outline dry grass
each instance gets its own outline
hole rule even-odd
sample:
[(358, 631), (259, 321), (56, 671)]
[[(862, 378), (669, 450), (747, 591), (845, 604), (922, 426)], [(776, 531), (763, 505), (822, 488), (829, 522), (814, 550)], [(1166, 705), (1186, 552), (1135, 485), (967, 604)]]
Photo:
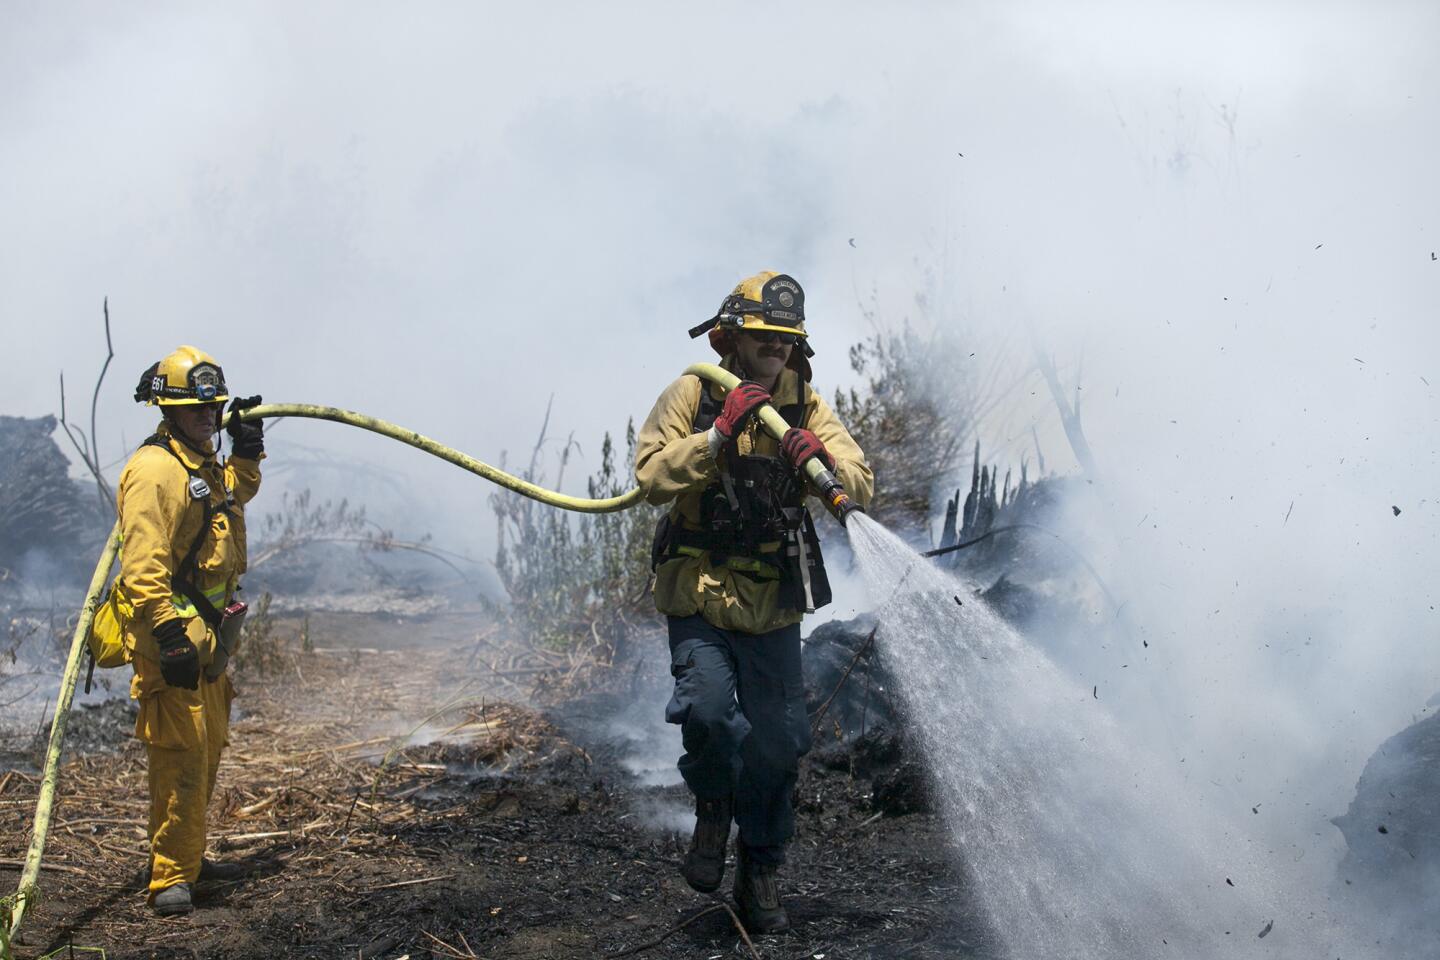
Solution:
[[(364, 892), (346, 882), (347, 873), (364, 863), (368, 889), (375, 889), (375, 874), (403, 878), (423, 874), (423, 860), (398, 851), (392, 839), (399, 828), (463, 815), (461, 803), (448, 810), (420, 804), (420, 794), (442, 780), (455, 758), (489, 769), (521, 772), (561, 750), (577, 751), (531, 710), (481, 695), (479, 683), (461, 684), (445, 699), (435, 693), (437, 678), (454, 675), (455, 650), (363, 652), (305, 657), (303, 668), (269, 681), (251, 704), (242, 678), (231, 731), (232, 747), (224, 754), (209, 817), (209, 855), (244, 861), (263, 859), (275, 875), (249, 884), (248, 904), (286, 895), (279, 874), (303, 866), (303, 874), (322, 878), (339, 893)], [(84, 921), (89, 941), (125, 942), (128, 933), (145, 924), (148, 943), (164, 942), (167, 936), (144, 909), (143, 880), (148, 858), (148, 806), (143, 745), (118, 733), (118, 752), (77, 757), (64, 764), (42, 877), (40, 906), (31, 925), (46, 926), (44, 904), (47, 898), (104, 903), (104, 909)], [(12, 770), (0, 775), (0, 882), (13, 883), (27, 846), (39, 777)]]

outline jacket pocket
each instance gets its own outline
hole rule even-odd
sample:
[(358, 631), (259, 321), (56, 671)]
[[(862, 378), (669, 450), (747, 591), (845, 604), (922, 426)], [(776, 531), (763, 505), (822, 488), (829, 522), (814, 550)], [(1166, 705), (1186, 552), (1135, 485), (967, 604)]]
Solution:
[(202, 573), (201, 582), (208, 584), (227, 581), (238, 574), (244, 542), (243, 520), (230, 515), (229, 510), (216, 510), (211, 520), (210, 533), (197, 558), (197, 565)]
[(689, 557), (680, 557), (662, 562), (656, 570), (656, 579), (653, 590), (653, 594), (657, 611), (668, 616), (684, 617), (693, 615), (700, 611), (696, 585), (699, 561)]
[(692, 639), (686, 639), (676, 645), (671, 652), (671, 673), (674, 683), (672, 695), (665, 708), (665, 719), (668, 724), (684, 724), (689, 717), (693, 703), (694, 691), (697, 679), (694, 675), (696, 660), (694, 655), (695, 643)]

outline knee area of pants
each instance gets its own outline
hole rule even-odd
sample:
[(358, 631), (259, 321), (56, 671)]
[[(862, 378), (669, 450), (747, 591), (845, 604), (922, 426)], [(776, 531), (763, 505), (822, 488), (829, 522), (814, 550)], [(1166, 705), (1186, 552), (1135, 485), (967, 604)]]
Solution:
[(798, 754), (793, 739), (787, 736), (757, 741), (750, 745), (752, 762), (771, 770), (788, 773), (798, 771)]
[(715, 738), (723, 739), (729, 736), (729, 727), (723, 714), (697, 710), (693, 710), (682, 725), (682, 736), (688, 742), (705, 742)]

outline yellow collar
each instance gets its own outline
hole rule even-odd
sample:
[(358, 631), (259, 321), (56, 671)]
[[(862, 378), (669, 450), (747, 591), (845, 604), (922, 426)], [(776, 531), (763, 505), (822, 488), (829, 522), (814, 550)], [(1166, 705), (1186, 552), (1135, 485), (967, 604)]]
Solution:
[(168, 423), (163, 420), (156, 430), (156, 434), (167, 441), (169, 447), (190, 470), (198, 470), (214, 466), (213, 456), (214, 452), (213, 445), (207, 440), (204, 451), (197, 451), (171, 433)]

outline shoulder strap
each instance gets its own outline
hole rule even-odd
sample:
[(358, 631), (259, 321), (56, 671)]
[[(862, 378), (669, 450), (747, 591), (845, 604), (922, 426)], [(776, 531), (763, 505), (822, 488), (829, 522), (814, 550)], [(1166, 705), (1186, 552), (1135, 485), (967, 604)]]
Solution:
[[(165, 450), (178, 461), (192, 480), (186, 491), (192, 498), (200, 501), (202, 508), (202, 520), (198, 533), (181, 562), (179, 569), (172, 576), (172, 587), (191, 601), (203, 620), (213, 628), (217, 629), (224, 616), (194, 583), (194, 575), (198, 573), (198, 555), (212, 524), (215, 508), (209, 493), (208, 484), (198, 472), (189, 467), (162, 436), (155, 434), (147, 438), (142, 445), (155, 446)], [(205, 485), (204, 496), (196, 496), (195, 481)]]
[(712, 394), (708, 382), (702, 379), (700, 383), (700, 396), (695, 415), (692, 421), (692, 433), (700, 433), (708, 431), (718, 417), (723, 407), (723, 400), (715, 398)]

